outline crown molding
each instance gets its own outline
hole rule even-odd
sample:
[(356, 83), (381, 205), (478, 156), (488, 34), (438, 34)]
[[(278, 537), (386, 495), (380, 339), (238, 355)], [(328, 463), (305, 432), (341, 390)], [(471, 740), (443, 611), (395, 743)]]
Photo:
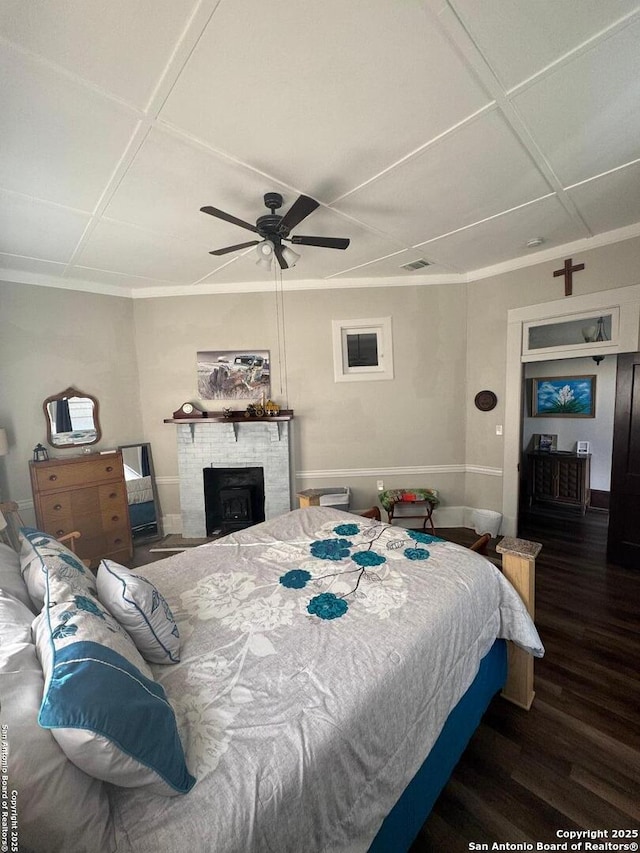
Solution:
[(640, 237), (640, 222), (616, 230), (595, 235), (591, 237), (582, 238), (576, 241), (536, 252), (533, 256), (522, 257), (473, 271), (468, 274), (469, 283), (551, 261), (555, 261), (565, 255), (569, 255), (591, 250), (635, 238)]
[(133, 290), (130, 286), (124, 287), (99, 283), (86, 279), (71, 279), (39, 273), (35, 273), (7, 268), (0, 268), (0, 282), (53, 288), (127, 298), (133, 298)]
[[(291, 291), (409, 287), (418, 287), (447, 284), (470, 284), (491, 277), (556, 260), (566, 255), (576, 254), (640, 237), (640, 222), (629, 226), (536, 252), (532, 254), (461, 274), (437, 274), (371, 278), (367, 277), (317, 279), (282, 281), (282, 291)], [(57, 288), (134, 299), (225, 294), (262, 293), (273, 289), (273, 282), (263, 280), (248, 282), (221, 282), (207, 281), (185, 284), (145, 284), (140, 287), (130, 286), (131, 276), (127, 275), (127, 284), (122, 286), (99, 283), (86, 279), (72, 279), (12, 269), (8, 266), (0, 271), (0, 281), (37, 286)]]

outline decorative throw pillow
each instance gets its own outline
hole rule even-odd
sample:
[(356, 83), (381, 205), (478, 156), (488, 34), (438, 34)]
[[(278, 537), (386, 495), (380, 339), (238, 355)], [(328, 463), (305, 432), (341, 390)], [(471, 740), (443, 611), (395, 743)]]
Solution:
[(127, 631), (146, 660), (155, 663), (174, 663), (179, 661), (180, 640), (178, 628), (170, 608), (165, 599), (151, 582), (110, 560), (102, 560), (97, 575), (97, 588), (100, 601)]
[(20, 566), (20, 559), (17, 553), (7, 545), (0, 543), (0, 589), (19, 600), (33, 611), (33, 605), (24, 581), (21, 575)]
[(93, 853), (97, 850), (113, 850), (115, 846), (111, 822), (108, 796), (102, 782), (87, 775), (69, 761), (51, 734), (38, 725), (37, 718), (44, 685), (43, 674), (32, 643), (16, 643), (6, 646), (4, 642), (0, 646), (0, 694), (2, 701), (2, 731), (3, 765), (6, 757), (7, 791), (17, 791), (18, 827), (20, 848), (35, 853), (65, 853), (72, 850), (81, 853)]
[(161, 686), (154, 682), (149, 669), (127, 633), (94, 597), (76, 593), (65, 578), (50, 572), (45, 575), (47, 605), (34, 622), (36, 644), (46, 681), (39, 717), (40, 726), (49, 729), (69, 759), (91, 776), (124, 787), (145, 787), (154, 793), (170, 796), (189, 791), (196, 781), (188, 772), (173, 710)]
[(39, 612), (42, 608), (45, 596), (45, 578), (47, 573), (53, 573), (66, 580), (75, 593), (82, 594), (96, 595), (95, 576), (88, 570), (77, 556), (51, 535), (32, 528), (22, 527), (20, 531), (21, 546), (20, 559), (21, 571), (32, 601)]

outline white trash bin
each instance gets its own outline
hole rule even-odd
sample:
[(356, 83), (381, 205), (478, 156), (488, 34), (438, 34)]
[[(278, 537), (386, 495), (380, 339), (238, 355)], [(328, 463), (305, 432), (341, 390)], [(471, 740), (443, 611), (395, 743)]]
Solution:
[(471, 522), (476, 533), (482, 535), (486, 533), (490, 533), (493, 539), (498, 536), (502, 520), (502, 514), (494, 511), (478, 509), (472, 511)]

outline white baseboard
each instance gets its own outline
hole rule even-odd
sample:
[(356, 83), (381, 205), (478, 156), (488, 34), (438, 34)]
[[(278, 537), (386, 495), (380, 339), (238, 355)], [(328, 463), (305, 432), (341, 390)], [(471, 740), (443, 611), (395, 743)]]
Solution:
[(164, 535), (175, 534), (182, 534), (182, 518), (181, 514), (165, 514), (162, 520)]
[[(453, 506), (449, 507), (441, 507), (433, 511), (433, 519), (435, 530), (456, 527), (462, 527), (474, 529), (474, 514), (477, 508), (462, 506)], [(402, 526), (406, 528), (416, 528), (421, 526), (421, 522), (419, 518), (407, 518), (403, 520), (401, 515), (394, 515), (394, 525)], [(383, 509), (381, 513), (383, 522), (386, 520), (386, 513)], [(498, 535), (504, 535), (504, 521)], [(476, 532), (481, 533), (488, 532), (483, 530)]]

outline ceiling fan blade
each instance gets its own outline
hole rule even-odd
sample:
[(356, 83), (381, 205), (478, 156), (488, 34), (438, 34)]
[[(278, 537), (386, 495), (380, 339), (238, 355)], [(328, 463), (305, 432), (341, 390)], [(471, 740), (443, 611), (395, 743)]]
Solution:
[(225, 212), (210, 206), (206, 206), (199, 209), (203, 212), (228, 222), (258, 233), (258, 230), (256, 226), (246, 222)]
[(350, 243), (350, 239), (346, 238), (316, 237), (312, 236), (294, 236), (289, 239), (294, 244), (329, 248), (336, 249), (346, 249)]
[(286, 234), (296, 226), (319, 206), (319, 202), (305, 195), (300, 195), (285, 215), (280, 223), (280, 230)]
[(221, 255), (246, 248), (252, 246), (256, 245), (261, 241), (255, 240), (247, 242), (239, 244), (208, 252), (208, 253), (216, 256)]
[(284, 257), (280, 241), (274, 241), (274, 251), (280, 265), (281, 269), (288, 269), (288, 264)]

